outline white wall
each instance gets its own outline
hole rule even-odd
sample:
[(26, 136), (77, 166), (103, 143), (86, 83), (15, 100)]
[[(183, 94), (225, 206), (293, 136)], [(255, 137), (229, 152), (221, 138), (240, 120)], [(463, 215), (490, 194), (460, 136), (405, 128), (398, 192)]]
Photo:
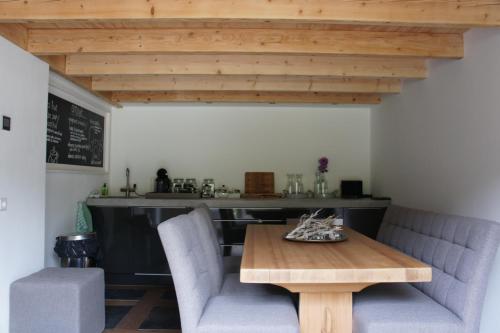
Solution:
[[(63, 234), (67, 234), (75, 231), (75, 225), (77, 202), (85, 200), (92, 191), (101, 187), (104, 182), (109, 182), (109, 176), (105, 173), (97, 173), (66, 171), (47, 171), (46, 186), (46, 211), (45, 248), (45, 265), (51, 267), (59, 266), (59, 259), (53, 250), (56, 237)], [(111, 112), (111, 107), (96, 97), (85, 91), (79, 87), (55, 74), (51, 72), (50, 81), (50, 92), (58, 96), (74, 103), (94, 112), (104, 115)]]
[[(417, 208), (500, 221), (500, 102), (500, 32), (496, 30), (472, 30), (465, 35), (466, 55), (462, 61), (436, 61), (430, 63), (430, 79), (406, 83), (402, 95), (386, 98), (379, 110), (372, 114), (372, 152), (373, 186), (375, 194), (392, 196), (394, 203)], [(499, 255), (491, 278), (483, 316), (482, 333), (498, 332), (500, 321), (498, 310), (500, 303), (500, 256)]]
[(44, 260), (45, 164), (46, 107), (47, 103), (48, 75), (49, 70), (46, 64), (0, 37), (0, 115), (10, 116), (12, 120), (12, 130), (8, 132), (0, 129), (0, 197), (8, 197), (8, 210), (0, 213), (0, 333), (7, 333), (9, 322), (9, 288), (12, 281), (43, 268)]
[(132, 183), (137, 183), (140, 193), (153, 190), (153, 182), (158, 168), (165, 167), (171, 177), (196, 177), (199, 183), (206, 177), (214, 177), (217, 187), (223, 184), (244, 190), (244, 171), (275, 171), (276, 192), (280, 192), (286, 187), (286, 173), (303, 173), (306, 190), (312, 188), (318, 158), (324, 155), (331, 159), (331, 166), (328, 178), (332, 190), (338, 188), (339, 178), (363, 179), (367, 193), (370, 187), (370, 110), (366, 108), (261, 105), (223, 105), (190, 104), (186, 105), (128, 105), (121, 109), (113, 110), (110, 177), (111, 188), (115, 194), (125, 183), (125, 168), (130, 167)]

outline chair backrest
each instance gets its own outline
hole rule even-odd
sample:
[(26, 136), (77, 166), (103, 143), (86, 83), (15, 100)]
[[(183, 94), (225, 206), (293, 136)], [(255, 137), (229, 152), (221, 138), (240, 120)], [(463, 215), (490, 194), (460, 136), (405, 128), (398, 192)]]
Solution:
[(479, 332), (481, 313), (489, 275), (500, 241), (500, 225), (493, 222), (477, 219), (433, 213), (391, 205), (386, 212), (377, 239), (382, 242), (432, 266), (433, 280), (429, 283), (417, 283), (413, 285), (463, 320), (467, 333)]
[(217, 240), (215, 228), (212, 221), (208, 207), (205, 205), (197, 208), (188, 214), (195, 220), (196, 228), (199, 232), (201, 244), (205, 252), (205, 257), (210, 266), (209, 274), (213, 285), (213, 289), (217, 291), (221, 289), (224, 277), (224, 270), (222, 257), (219, 244)]
[(208, 206), (205, 203), (198, 205), (195, 209), (198, 213), (202, 215), (209, 227), (210, 235), (211, 238), (214, 245), (216, 245), (217, 251), (217, 252), (222, 258), (222, 253), (219, 242), (217, 233), (216, 224), (213, 220), (210, 214), (210, 210)]
[(181, 215), (163, 222), (158, 226), (158, 230), (171, 271), (176, 291), (180, 314), (183, 333), (192, 333), (196, 331), (196, 327), (200, 319), (206, 304), (211, 296), (218, 294), (220, 290), (216, 288), (213, 278), (210, 272), (213, 268), (207, 259), (206, 246), (203, 245), (203, 238), (202, 233), (199, 228), (199, 224), (192, 215)]

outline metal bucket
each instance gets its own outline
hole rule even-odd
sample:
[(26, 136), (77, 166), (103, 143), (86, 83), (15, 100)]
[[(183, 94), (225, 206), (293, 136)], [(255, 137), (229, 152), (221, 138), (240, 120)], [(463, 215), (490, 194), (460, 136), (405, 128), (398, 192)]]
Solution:
[(88, 233), (84, 234), (77, 234), (63, 235), (58, 237), (54, 251), (59, 255), (61, 263), (61, 267), (74, 267), (78, 268), (95, 267), (96, 263), (95, 258), (97, 255), (98, 248), (96, 234), (94, 233)]
[(61, 267), (69, 267), (82, 268), (95, 267), (96, 265), (95, 261), (93, 258), (87, 257), (73, 258), (63, 257), (65, 258), (61, 258)]

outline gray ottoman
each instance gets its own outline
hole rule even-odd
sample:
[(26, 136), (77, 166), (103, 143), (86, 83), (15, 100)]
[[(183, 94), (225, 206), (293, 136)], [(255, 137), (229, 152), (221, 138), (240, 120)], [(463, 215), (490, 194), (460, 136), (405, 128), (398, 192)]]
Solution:
[(16, 281), (11, 285), (10, 294), (10, 333), (101, 333), (105, 327), (104, 273), (102, 269), (94, 268), (48, 268)]

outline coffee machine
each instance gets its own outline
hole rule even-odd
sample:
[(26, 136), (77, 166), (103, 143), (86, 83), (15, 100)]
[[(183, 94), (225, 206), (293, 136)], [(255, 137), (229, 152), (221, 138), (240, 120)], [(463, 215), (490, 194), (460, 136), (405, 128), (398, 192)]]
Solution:
[(155, 192), (158, 193), (170, 193), (171, 191), (171, 182), (168, 176), (166, 169), (162, 168), (157, 171), (157, 177), (155, 181)]

